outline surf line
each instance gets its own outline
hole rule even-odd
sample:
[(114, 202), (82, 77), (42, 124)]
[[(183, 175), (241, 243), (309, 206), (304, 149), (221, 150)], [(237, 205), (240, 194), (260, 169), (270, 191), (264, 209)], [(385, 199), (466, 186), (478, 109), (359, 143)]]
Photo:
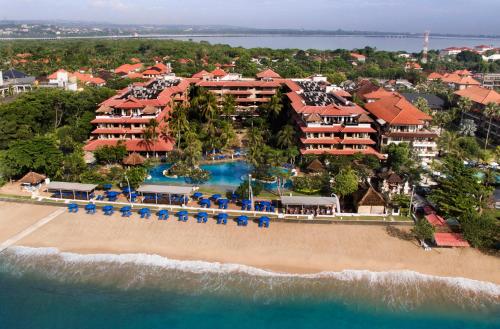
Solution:
[(29, 235), (41, 227), (45, 225), (60, 215), (65, 212), (65, 208), (61, 208), (41, 219), (19, 233), (4, 241), (0, 246), (0, 253), (1, 253), (25, 237)]

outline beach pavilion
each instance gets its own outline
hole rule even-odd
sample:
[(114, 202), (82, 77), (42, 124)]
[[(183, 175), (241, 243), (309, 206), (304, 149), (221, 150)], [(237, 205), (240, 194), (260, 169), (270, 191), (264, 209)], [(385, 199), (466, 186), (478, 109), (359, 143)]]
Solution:
[(290, 214), (304, 214), (327, 215), (333, 215), (336, 210), (338, 206), (338, 199), (335, 197), (307, 196), (281, 196), (281, 203), (285, 209), (285, 213)]
[(96, 184), (86, 184), (67, 182), (59, 182), (55, 181), (51, 182), (47, 185), (47, 191), (53, 193), (57, 193), (60, 198), (67, 197), (71, 197), (74, 199), (80, 198), (84, 199), (89, 200), (93, 197), (93, 193), (97, 186)]
[(136, 191), (142, 195), (143, 195), (143, 202), (146, 200), (154, 200), (156, 203), (168, 200), (169, 205), (173, 202), (179, 202), (184, 204), (188, 204), (189, 197), (194, 190), (194, 186), (179, 186), (157, 185), (141, 185)]
[(19, 181), (22, 185), (32, 186), (36, 186), (38, 185), (46, 179), (46, 176), (37, 173), (32, 171), (31, 171), (26, 174), (26, 175), (22, 177)]

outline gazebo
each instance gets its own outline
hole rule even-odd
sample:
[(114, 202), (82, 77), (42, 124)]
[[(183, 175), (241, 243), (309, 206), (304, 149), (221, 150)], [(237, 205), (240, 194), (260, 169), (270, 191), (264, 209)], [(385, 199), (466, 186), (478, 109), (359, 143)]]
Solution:
[(31, 171), (29, 172), (19, 180), (20, 183), (24, 185), (34, 186), (39, 184), (46, 179), (46, 176), (41, 174), (36, 173), (36, 172)]
[(123, 159), (123, 164), (130, 166), (143, 165), (146, 159), (139, 154), (135, 152), (132, 153)]
[(144, 196), (143, 201), (148, 200), (152, 200), (156, 203), (164, 201), (166, 196), (169, 204), (172, 204), (172, 202), (179, 202), (183, 204), (187, 204), (189, 197), (195, 188), (191, 186), (178, 186), (156, 185), (141, 185), (136, 191)]
[(355, 202), (357, 207), (357, 213), (378, 214), (384, 214), (386, 210), (386, 202), (383, 196), (378, 192), (371, 186), (370, 186), (361, 197)]
[(319, 159), (315, 159), (307, 166), (307, 170), (311, 172), (320, 173), (326, 170), (324, 166)]
[(93, 197), (93, 193), (97, 186), (96, 184), (85, 184), (66, 182), (59, 182), (53, 181), (55, 182), (50, 182), (47, 186), (47, 192), (55, 192), (60, 198), (71, 197), (75, 199), (79, 198), (88, 200)]

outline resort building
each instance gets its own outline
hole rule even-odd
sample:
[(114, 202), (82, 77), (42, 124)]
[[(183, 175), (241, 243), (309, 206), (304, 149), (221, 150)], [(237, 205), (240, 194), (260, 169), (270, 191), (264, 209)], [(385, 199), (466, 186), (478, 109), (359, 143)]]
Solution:
[(105, 80), (99, 77), (95, 77), (91, 74), (87, 73), (83, 73), (79, 71), (69, 72), (63, 69), (60, 69), (53, 73), (48, 76), (48, 85), (42, 85), (42, 87), (58, 87), (67, 90), (75, 91), (85, 85), (102, 86), (106, 84)]
[(29, 76), (22, 72), (14, 69), (8, 69), (10, 70), (0, 71), (0, 97), (4, 97), (8, 96), (12, 94), (13, 95), (32, 90), (33, 85), (35, 81), (35, 77)]
[[(85, 151), (93, 151), (105, 145), (116, 145), (121, 141), (128, 151), (140, 153), (146, 156), (155, 155), (164, 155), (173, 149), (174, 140), (162, 133), (166, 124), (165, 120), (168, 116), (174, 103), (187, 101), (189, 81), (173, 77), (163, 76), (163, 77), (151, 80), (145, 83), (136, 83), (120, 91), (114, 96), (100, 104), (96, 118), (91, 122), (97, 127), (92, 133), (92, 139), (88, 141), (84, 148)], [(144, 131), (152, 118), (158, 122), (157, 140), (145, 140)]]
[(390, 144), (409, 143), (418, 157), (425, 158), (431, 158), (437, 156), (437, 145), (435, 140), (439, 136), (436, 132), (429, 129), (429, 124), (432, 118), (421, 111), (399, 94), (395, 94), (366, 104), (365, 107), (369, 112), (376, 123), (379, 138), (378, 145), (382, 148)]
[(446, 84), (451, 88), (456, 90), (460, 90), (465, 89), (471, 86), (479, 86), (482, 84), (473, 78), (471, 73), (467, 70), (459, 70), (452, 73), (447, 73), (441, 74), (436, 72), (430, 73), (427, 79), (430, 81), (441, 81)]
[[(470, 99), (473, 103), (471, 111), (464, 113), (464, 118), (473, 120), (477, 126), (476, 134), (483, 137), (486, 137), (489, 123), (489, 119), (484, 114), (485, 107), (490, 103), (500, 104), (500, 94), (494, 90), (476, 86), (461, 90), (454, 93), (457, 97), (465, 97)], [(499, 118), (493, 118), (490, 130), (489, 140), (492, 145), (500, 145), (500, 122)]]
[(288, 106), (299, 130), (301, 135), (300, 153), (304, 155), (311, 154), (352, 155), (357, 153), (370, 154), (382, 159), (382, 155), (373, 148), (377, 142), (370, 136), (377, 131), (370, 125), (374, 122), (361, 107), (337, 95), (325, 81), (319, 82), (311, 79), (293, 80), (288, 83), (288, 88), (292, 90), (286, 94), (288, 101)]
[(196, 86), (201, 87), (217, 95), (217, 98), (221, 106), (225, 95), (234, 95), (237, 106), (238, 115), (254, 115), (257, 108), (269, 102), (272, 96), (276, 94), (281, 87), (284, 81), (278, 74), (271, 70), (266, 70), (257, 74), (256, 78), (243, 78), (241, 74), (233, 73), (227, 73), (223, 70), (218, 68), (211, 72), (203, 71), (194, 74), (192, 77)]

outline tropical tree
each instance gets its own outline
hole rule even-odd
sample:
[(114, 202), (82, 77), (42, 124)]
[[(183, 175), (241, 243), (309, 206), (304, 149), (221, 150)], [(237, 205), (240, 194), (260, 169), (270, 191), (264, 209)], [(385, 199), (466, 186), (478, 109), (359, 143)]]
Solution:
[(458, 134), (452, 131), (444, 131), (439, 137), (437, 142), (440, 149), (444, 151), (447, 154), (454, 154), (458, 147), (458, 138), (459, 138)]
[(486, 138), (485, 143), (485, 150), (487, 149), (489, 141), (489, 137), (491, 128), (492, 121), (497, 118), (500, 117), (500, 105), (497, 103), (488, 103), (486, 107), (485, 106), (484, 115), (489, 119), (488, 122), (488, 126)]
[(469, 136), (474, 137), (477, 129), (477, 127), (475, 123), (472, 119), (463, 119), (460, 125), (459, 131), (462, 136)]
[(462, 97), (457, 103), (457, 108), (460, 114), (460, 122), (461, 120), (462, 122), (464, 113), (468, 112), (471, 110), (473, 102), (468, 98), (466, 97)]
[(257, 128), (251, 128), (247, 131), (248, 147), (247, 159), (252, 165), (257, 166), (261, 163), (262, 157), (262, 150), (264, 143), (264, 141), (261, 130)]
[(150, 119), (144, 131), (144, 139), (150, 139), (149, 143), (153, 144), (152, 145), (153, 154), (156, 158), (156, 143), (158, 140), (158, 135), (159, 137), (158, 131), (159, 123), (156, 119), (152, 118), (153, 119)]
[(271, 98), (269, 102), (265, 107), (266, 110), (268, 115), (274, 118), (278, 117), (278, 116), (281, 112), (283, 107), (281, 94), (279, 92), (274, 95)]
[(222, 112), (225, 117), (226, 115), (226, 118), (230, 118), (230, 116), (235, 114), (236, 110), (236, 103), (235, 98), (234, 96), (230, 94), (226, 94), (223, 99), (222, 108)]
[(342, 169), (334, 178), (334, 181), (332, 189), (334, 193), (342, 198), (353, 193), (358, 190), (358, 185), (359, 179), (357, 175), (352, 168)]
[(193, 97), (192, 105), (199, 113), (204, 120), (209, 123), (212, 123), (219, 111), (217, 100), (217, 96), (213, 93), (204, 89), (200, 89), (197, 96)]
[(426, 99), (422, 97), (418, 97), (413, 104), (421, 111), (429, 115), (431, 115), (432, 111), (430, 107), (429, 106), (427, 99)]
[(452, 121), (453, 121), (453, 114), (449, 111), (439, 111), (433, 115), (432, 124), (438, 127), (439, 127), (439, 134), (441, 134), (443, 127), (447, 125)]
[(182, 104), (176, 104), (173, 108), (171, 115), (167, 120), (166, 118), (167, 124), (165, 125), (166, 129), (170, 129), (170, 131), (164, 131), (164, 133), (168, 135), (171, 134), (175, 135), (177, 140), (177, 148), (180, 149), (182, 134), (188, 131), (190, 127), (187, 115), (188, 108)]
[(277, 138), (277, 145), (283, 149), (291, 148), (294, 144), (295, 146), (295, 141), (296, 133), (294, 127), (288, 124), (288, 125), (283, 126), (276, 136)]
[(434, 228), (428, 221), (424, 219), (419, 219), (414, 226), (411, 231), (415, 236), (416, 237), (421, 240), (431, 240), (434, 236), (435, 229)]

